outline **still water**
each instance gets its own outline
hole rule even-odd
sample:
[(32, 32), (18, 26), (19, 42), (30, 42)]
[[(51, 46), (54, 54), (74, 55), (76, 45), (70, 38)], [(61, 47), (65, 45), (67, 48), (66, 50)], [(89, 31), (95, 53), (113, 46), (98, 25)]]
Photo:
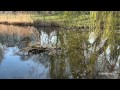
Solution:
[[(105, 37), (101, 39), (102, 35), (98, 38), (95, 34), (94, 32), (90, 32), (86, 31), (84, 32), (80, 30), (67, 30), (62, 28), (44, 27), (31, 27), (29, 26), (25, 27), (8, 25), (0, 25), (0, 79), (81, 79), (102, 78), (119, 78), (119, 74), (120, 48), (120, 41), (119, 43), (120, 38), (119, 33), (113, 33), (115, 34), (112, 40), (108, 38), (110, 37)], [(15, 53), (22, 49), (31, 45), (35, 44), (36, 43), (40, 43), (41, 46), (46, 47), (52, 48), (53, 47), (61, 47), (63, 51), (59, 52), (51, 53), (45, 52), (28, 56), (26, 55), (20, 55)], [(26, 37), (30, 37), (26, 39), (23, 38)]]

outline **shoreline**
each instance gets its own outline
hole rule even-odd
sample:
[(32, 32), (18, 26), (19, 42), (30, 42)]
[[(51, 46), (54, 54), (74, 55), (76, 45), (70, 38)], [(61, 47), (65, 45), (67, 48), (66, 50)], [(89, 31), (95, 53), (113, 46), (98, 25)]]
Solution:
[(28, 23), (24, 22), (0, 22), (0, 24), (6, 25), (10, 25), (21, 26), (34, 26), (47, 27), (59, 27), (61, 26), (57, 24), (52, 22), (43, 22), (39, 21), (41, 22)]
[(51, 22), (53, 21), (49, 22), (37, 21), (32, 22), (34, 23), (22, 22), (0, 22), (0, 25), (8, 25), (21, 26), (29, 26), (42, 27), (58, 27), (67, 29), (71, 29), (78, 30), (79, 29), (87, 31), (89, 30), (89, 26), (84, 27), (84, 26), (79, 27), (75, 26), (67, 26), (61, 25), (56, 22)]

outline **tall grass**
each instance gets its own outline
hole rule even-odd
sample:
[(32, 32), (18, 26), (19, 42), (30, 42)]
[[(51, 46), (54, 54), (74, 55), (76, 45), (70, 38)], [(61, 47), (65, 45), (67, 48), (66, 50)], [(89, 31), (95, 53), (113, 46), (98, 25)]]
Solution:
[(4, 22), (13, 23), (33, 23), (33, 19), (32, 21), (30, 14), (24, 14), (20, 13), (22, 14), (6, 14), (8, 15), (4, 14), (0, 14), (0, 22)]

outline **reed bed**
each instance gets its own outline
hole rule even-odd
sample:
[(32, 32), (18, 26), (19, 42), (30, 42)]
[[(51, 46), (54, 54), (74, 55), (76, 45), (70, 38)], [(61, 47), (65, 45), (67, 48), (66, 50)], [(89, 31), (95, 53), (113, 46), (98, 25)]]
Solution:
[(4, 14), (0, 14), (0, 22), (4, 22), (13, 23), (33, 23), (33, 19), (32, 21), (30, 14), (16, 14), (18, 15), (12, 14), (6, 14), (8, 15)]

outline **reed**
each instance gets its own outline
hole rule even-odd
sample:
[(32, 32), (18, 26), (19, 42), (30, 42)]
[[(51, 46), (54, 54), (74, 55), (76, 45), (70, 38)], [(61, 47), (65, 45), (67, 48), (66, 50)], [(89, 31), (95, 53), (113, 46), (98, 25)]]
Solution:
[(13, 23), (33, 23), (33, 19), (32, 21), (30, 14), (15, 14), (17, 15), (13, 14), (6, 14), (8, 15), (4, 14), (0, 14), (0, 22), (4, 22)]

